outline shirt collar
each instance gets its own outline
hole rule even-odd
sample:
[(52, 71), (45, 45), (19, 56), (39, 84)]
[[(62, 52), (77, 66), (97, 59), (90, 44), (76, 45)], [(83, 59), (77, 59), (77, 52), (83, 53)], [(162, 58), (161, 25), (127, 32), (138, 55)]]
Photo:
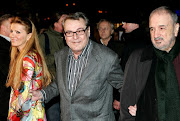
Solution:
[[(104, 44), (102, 40), (101, 38), (100, 40), (101, 44), (105, 45)], [(110, 41), (112, 38), (112, 36), (110, 36)]]
[(0, 36), (4, 38), (8, 41), (10, 42), (10, 38), (1, 34), (0, 35)]
[[(86, 55), (89, 50), (89, 49), (91, 45), (91, 41), (89, 40), (88, 44), (86, 45), (82, 52), (78, 57), (78, 58), (82, 58), (81, 57)], [(71, 56), (74, 56), (73, 52), (70, 48), (69, 50), (69, 54), (67, 55)]]

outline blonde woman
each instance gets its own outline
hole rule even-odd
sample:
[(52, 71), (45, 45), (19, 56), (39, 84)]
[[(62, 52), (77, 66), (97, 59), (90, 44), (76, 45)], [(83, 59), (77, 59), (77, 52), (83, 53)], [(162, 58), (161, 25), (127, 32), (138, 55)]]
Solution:
[(11, 91), (9, 104), (8, 121), (46, 121), (45, 111), (43, 103), (41, 100), (33, 101), (31, 101), (31, 93), (29, 93), (29, 89), (36, 90), (41, 90), (42, 87), (45, 87), (50, 83), (51, 79), (50, 74), (48, 70), (41, 50), (39, 44), (39, 42), (34, 24), (28, 19), (26, 18), (16, 17), (12, 20), (11, 25), (11, 32), (10, 34), (12, 50), (11, 51), (11, 58), (9, 74), (7, 83), (6, 84), (7, 87), (11, 86)]

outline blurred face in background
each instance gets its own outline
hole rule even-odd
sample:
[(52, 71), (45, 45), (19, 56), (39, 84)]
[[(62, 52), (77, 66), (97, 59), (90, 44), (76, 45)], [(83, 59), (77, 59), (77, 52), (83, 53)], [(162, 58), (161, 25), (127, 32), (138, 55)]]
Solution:
[[(64, 30), (66, 42), (68, 46), (72, 49), (73, 53), (77, 55), (81, 54), (81, 53), (85, 47), (88, 43), (90, 35), (90, 27), (87, 27), (84, 19), (81, 18), (78, 20), (67, 19), (64, 23)], [(68, 35), (73, 34), (70, 36)]]
[(55, 22), (54, 25), (54, 30), (60, 33), (63, 33), (63, 25), (62, 27), (63, 20), (68, 16), (65, 14), (63, 14), (58, 21), (59, 22)]
[(9, 36), (11, 29), (10, 28), (11, 24), (10, 26), (11, 18), (7, 19), (9, 20), (4, 21), (2, 25), (1, 26), (1, 31), (4, 31), (0, 33), (3, 35), (9, 37)]
[(106, 21), (104, 21), (100, 23), (99, 26), (98, 30), (100, 38), (103, 40), (110, 39), (110, 38), (114, 31), (113, 30), (110, 23)]
[(134, 23), (129, 23), (123, 22), (123, 24), (122, 28), (124, 28), (125, 33), (131, 33), (131, 32), (139, 27), (139, 25)]
[(149, 20), (149, 24), (151, 39), (152, 43), (154, 46), (156, 48), (163, 51), (169, 52), (174, 45), (176, 40), (176, 36), (178, 35), (179, 28), (179, 24), (177, 23), (174, 24), (171, 16), (165, 12), (157, 13), (158, 12), (154, 13), (150, 16)]

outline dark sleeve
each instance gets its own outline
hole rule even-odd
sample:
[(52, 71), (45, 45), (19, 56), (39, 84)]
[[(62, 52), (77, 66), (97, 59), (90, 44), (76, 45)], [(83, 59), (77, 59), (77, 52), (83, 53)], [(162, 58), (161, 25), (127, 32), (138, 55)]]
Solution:
[(5, 79), (6, 81), (9, 69), (10, 57), (8, 52), (7, 54), (7, 51), (2, 52), (0, 49), (0, 64), (1, 62), (0, 67), (0, 72), (1, 76), (0, 74), (1, 77), (0, 78), (4, 80)]
[(120, 94), (118, 90), (118, 89), (113, 88), (113, 99), (119, 101), (120, 101)]
[(134, 70), (135, 70), (135, 65), (134, 60), (136, 56), (135, 56), (132, 54), (127, 62), (124, 75), (124, 81), (121, 93), (120, 102), (120, 121), (135, 121), (135, 117), (131, 116), (131, 114), (129, 112), (128, 107), (132, 105), (136, 104), (136, 85), (135, 81), (136, 83), (135, 76), (136, 78), (135, 74), (136, 74)]

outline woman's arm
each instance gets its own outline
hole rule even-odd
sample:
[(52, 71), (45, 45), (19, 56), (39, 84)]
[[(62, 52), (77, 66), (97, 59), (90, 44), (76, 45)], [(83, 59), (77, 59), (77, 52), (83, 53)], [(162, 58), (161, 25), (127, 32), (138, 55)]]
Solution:
[[(22, 107), (25, 102), (30, 100), (31, 98), (31, 94), (30, 96), (29, 90), (32, 89), (36, 90), (41, 88), (42, 84), (41, 83), (41, 74), (42, 68), (40, 64), (38, 64), (37, 59), (36, 59), (32, 56), (27, 55), (27, 56), (24, 57), (23, 62), (23, 69), (21, 86), (20, 86), (18, 98), (19, 106)], [(37, 66), (39, 67), (36, 67)]]

